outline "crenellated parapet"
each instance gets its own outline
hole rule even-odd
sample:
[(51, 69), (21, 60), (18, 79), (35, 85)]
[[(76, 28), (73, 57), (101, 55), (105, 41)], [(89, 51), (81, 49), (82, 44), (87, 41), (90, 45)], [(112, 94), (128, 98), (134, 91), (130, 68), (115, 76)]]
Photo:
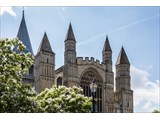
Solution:
[(77, 64), (80, 65), (95, 65), (95, 66), (100, 68), (105, 69), (106, 66), (104, 66), (106, 65), (101, 62), (100, 64), (100, 61), (96, 59), (93, 58), (95, 57), (89, 57), (91, 58), (87, 57), (83, 58), (84, 57), (77, 57)]

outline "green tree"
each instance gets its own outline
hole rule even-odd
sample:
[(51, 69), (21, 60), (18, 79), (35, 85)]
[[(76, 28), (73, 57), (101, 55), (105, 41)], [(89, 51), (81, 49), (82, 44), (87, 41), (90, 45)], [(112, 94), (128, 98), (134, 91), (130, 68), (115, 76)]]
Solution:
[[(22, 82), (22, 78), (28, 69), (33, 63), (33, 61), (30, 53), (25, 54), (23, 51), (25, 50), (25, 46), (22, 43), (22, 42), (17, 39), (0, 39), (0, 112), (16, 112), (14, 113), (21, 112), (73, 112), (71, 113), (80, 112), (90, 112), (92, 104), (91, 99), (82, 95), (82, 89), (76, 87), (70, 88), (69, 88), (62, 86), (58, 88), (54, 86), (50, 89), (46, 89), (38, 95), (34, 90), (32, 90), (30, 85), (27, 84), (23, 85)], [(17, 52), (13, 51), (16, 49)]]
[(53, 88), (47, 89), (47, 88), (42, 92), (38, 95), (37, 94), (36, 100), (38, 104), (39, 111), (44, 112), (52, 112), (57, 113), (55, 112), (66, 113), (66, 112), (73, 113), (79, 113), (90, 112), (92, 107), (92, 103), (90, 98), (86, 97), (83, 95), (82, 94), (82, 89), (74, 86), (73, 88), (68, 88), (64, 86), (57, 87), (53, 86), (51, 87)]
[[(20, 42), (17, 38), (15, 39), (10, 39), (12, 40), (6, 39), (0, 39), (0, 112), (36, 112), (37, 110), (36, 106), (37, 106), (35, 101), (34, 98), (36, 95), (36, 93), (35, 92), (31, 90), (31, 86), (29, 85), (22, 85), (22, 77), (23, 75), (33, 63), (33, 61), (30, 53), (25, 54), (23, 51), (25, 50), (25, 46), (23, 45), (21, 41)], [(18, 53), (14, 52), (14, 48), (15, 50), (16, 48)]]
[(155, 110), (151, 113), (160, 113), (160, 110), (156, 109), (153, 109)]

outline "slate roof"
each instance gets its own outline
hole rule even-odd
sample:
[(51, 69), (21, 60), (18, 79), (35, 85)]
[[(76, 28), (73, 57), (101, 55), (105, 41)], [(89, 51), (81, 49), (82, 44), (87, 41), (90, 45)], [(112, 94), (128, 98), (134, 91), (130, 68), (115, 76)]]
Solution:
[(53, 53), (52, 49), (49, 42), (46, 32), (45, 32), (42, 40), (39, 47), (38, 52), (39, 54), (40, 51), (44, 52), (48, 52)]
[(27, 28), (24, 15), (24, 10), (22, 14), (22, 19), (20, 25), (17, 36), (17, 38), (19, 38), (26, 47), (26, 50), (24, 51), (25, 53), (30, 52), (31, 52), (32, 56), (33, 54), (33, 52), (30, 40)]
[(117, 60), (116, 65), (122, 64), (126, 64), (130, 65), (128, 58), (123, 47), (122, 45), (122, 47)]
[(103, 52), (106, 51), (112, 51), (109, 43), (108, 36), (106, 36), (106, 40), (103, 48)]
[(65, 40), (65, 41), (68, 40), (72, 40), (76, 41), (75, 38), (72, 27), (71, 23), (70, 22), (69, 26)]

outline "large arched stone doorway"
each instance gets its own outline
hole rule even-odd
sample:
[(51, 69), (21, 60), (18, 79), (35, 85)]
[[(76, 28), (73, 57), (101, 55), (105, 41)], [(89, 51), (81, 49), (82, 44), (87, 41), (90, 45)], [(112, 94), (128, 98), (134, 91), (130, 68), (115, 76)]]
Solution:
[(97, 71), (93, 68), (90, 68), (86, 70), (82, 73), (80, 83), (80, 85), (83, 89), (83, 92), (85, 96), (91, 97), (91, 93), (89, 85), (92, 83), (93, 79), (95, 79), (95, 81), (98, 86), (97, 90), (95, 94), (96, 102), (96, 111), (98, 112), (102, 112), (102, 88), (103, 82)]

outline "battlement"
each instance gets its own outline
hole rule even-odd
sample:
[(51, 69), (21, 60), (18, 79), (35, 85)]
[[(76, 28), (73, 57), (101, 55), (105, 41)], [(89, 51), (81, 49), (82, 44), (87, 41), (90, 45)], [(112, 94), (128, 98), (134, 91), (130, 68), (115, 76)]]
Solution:
[(83, 58), (84, 57), (77, 57), (77, 64), (80, 65), (91, 64), (96, 66), (103, 67), (104, 69), (105, 65), (102, 63), (100, 63), (100, 61), (96, 59), (93, 58), (95, 57), (89, 57), (91, 58), (87, 57)]

